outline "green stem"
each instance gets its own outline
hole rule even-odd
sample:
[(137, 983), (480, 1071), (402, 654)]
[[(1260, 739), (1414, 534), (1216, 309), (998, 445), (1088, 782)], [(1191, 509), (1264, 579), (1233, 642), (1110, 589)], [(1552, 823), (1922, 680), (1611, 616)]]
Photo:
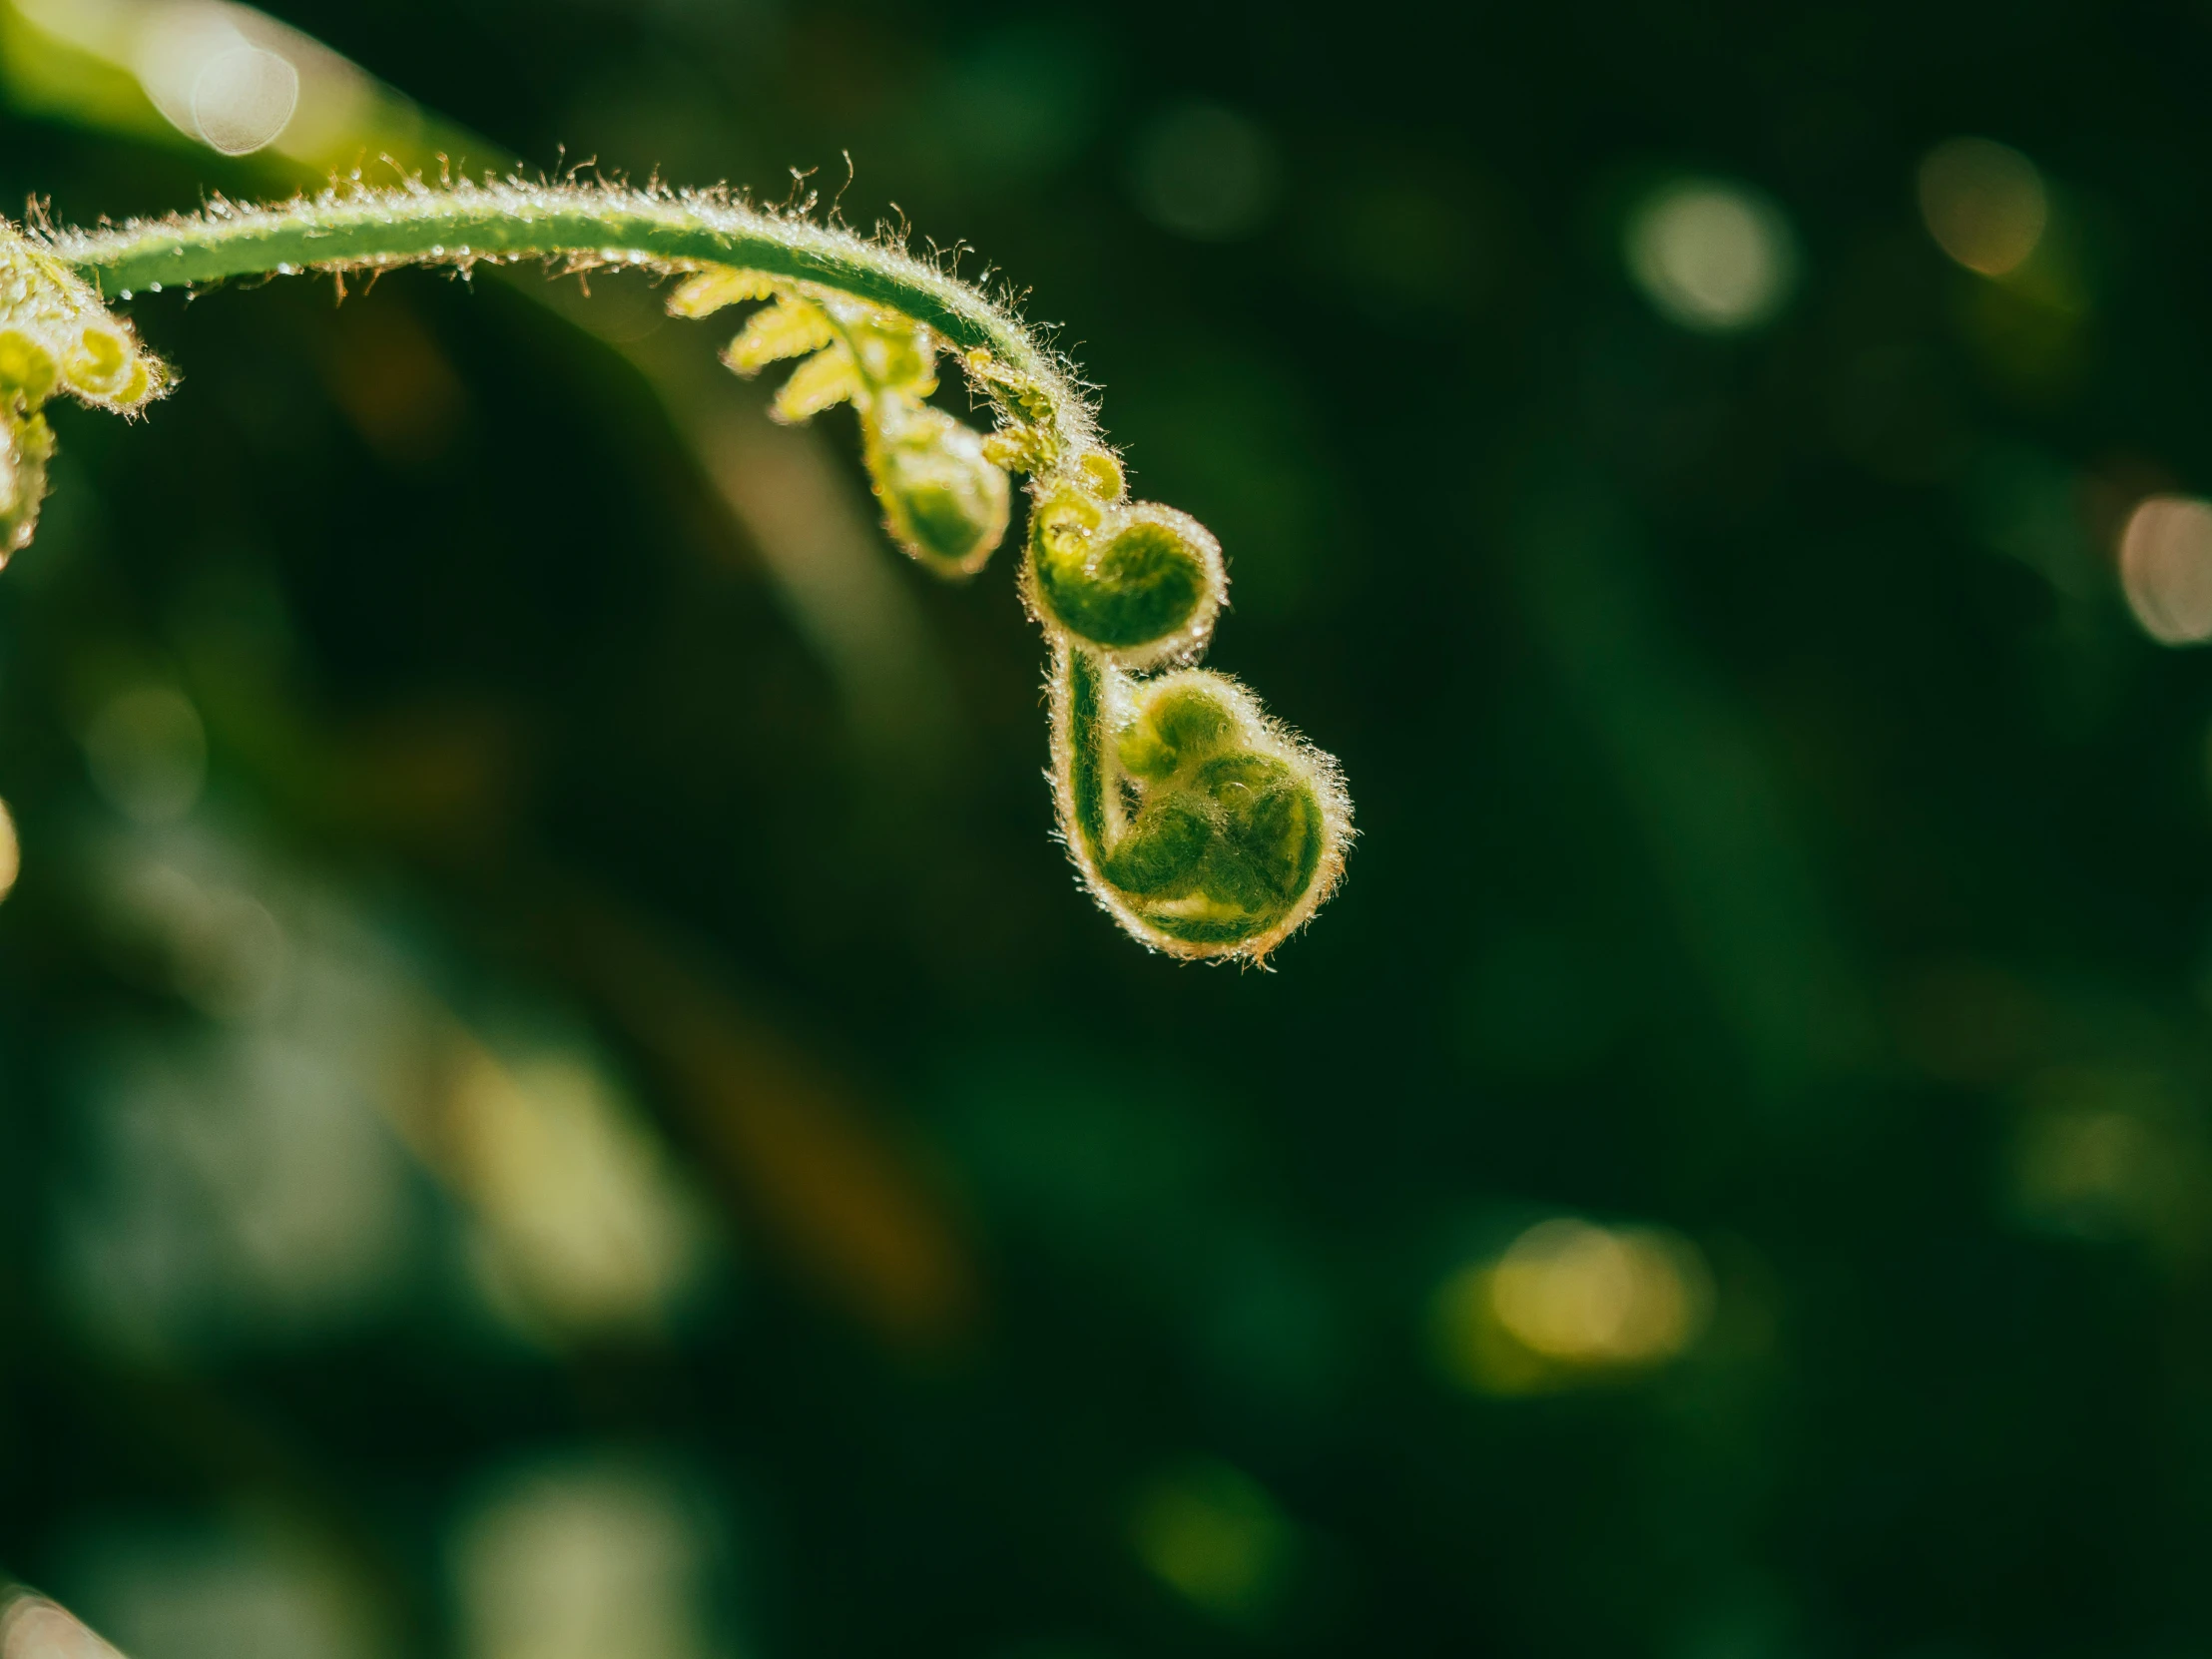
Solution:
[(639, 266), (663, 272), (730, 266), (814, 283), (904, 312), (962, 349), (982, 348), (1041, 393), (1063, 445), (1074, 451), (1099, 443), (1089, 408), (1056, 359), (1015, 315), (976, 289), (897, 249), (836, 228), (751, 207), (720, 194), (648, 192), (598, 185), (463, 182), (440, 189), (418, 184), (392, 190), (342, 189), (273, 208), (217, 206), (206, 213), (59, 236), (54, 250), (110, 297), (249, 276), (388, 269), (396, 266), (565, 257), (594, 266)]
[(1068, 725), (1070, 781), (1074, 826), (1092, 864), (1103, 865), (1109, 854), (1105, 802), (1107, 783), (1105, 772), (1106, 737), (1105, 678), (1102, 665), (1093, 654), (1079, 645), (1063, 646), (1066, 666), (1054, 679), (1068, 701)]

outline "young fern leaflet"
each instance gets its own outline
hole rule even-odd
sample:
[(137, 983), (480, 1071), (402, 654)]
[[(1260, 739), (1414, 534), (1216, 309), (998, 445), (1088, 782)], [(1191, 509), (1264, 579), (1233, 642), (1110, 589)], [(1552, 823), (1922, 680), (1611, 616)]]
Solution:
[[(974, 575), (1006, 534), (1013, 473), (1025, 474), (1031, 503), (1019, 590), (1050, 642), (1051, 757), (1060, 829), (1091, 895), (1137, 940), (1175, 956), (1259, 961), (1310, 917), (1339, 881), (1351, 832), (1351, 808), (1334, 761), (1267, 717), (1251, 694), (1226, 677), (1197, 667), (1226, 596), (1227, 576), (1217, 541), (1185, 513), (1128, 498), (1122, 467), (1067, 366), (1005, 304), (895, 246), (729, 195), (494, 179), (378, 190), (355, 182), (269, 208), (217, 203), (204, 212), (89, 232), (0, 229), (0, 562), (31, 539), (54, 445), (41, 408), (56, 393), (132, 415), (166, 392), (172, 377), (106, 300), (237, 277), (325, 273), (339, 279), (405, 266), (550, 261), (568, 272), (637, 267), (680, 279), (669, 308), (690, 318), (755, 304), (723, 357), (740, 374), (795, 360), (772, 411), (794, 422), (845, 401), (859, 414), (866, 468), (892, 541), (939, 576)], [(995, 418), (986, 435), (929, 404), (940, 356), (951, 355)]]

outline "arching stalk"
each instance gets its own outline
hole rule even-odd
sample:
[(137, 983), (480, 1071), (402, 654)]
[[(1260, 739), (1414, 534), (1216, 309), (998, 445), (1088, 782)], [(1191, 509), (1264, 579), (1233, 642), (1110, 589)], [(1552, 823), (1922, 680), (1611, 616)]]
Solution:
[[(345, 277), (423, 264), (454, 269), (537, 258), (569, 272), (625, 267), (683, 278), (670, 309), (696, 318), (737, 303), (759, 303), (724, 355), (740, 374), (798, 358), (773, 411), (794, 421), (848, 400), (860, 416), (866, 463), (892, 540), (939, 575), (972, 575), (1008, 526), (1008, 472), (1026, 473), (1032, 502), (1020, 591), (1051, 641), (1052, 770), (1062, 832), (1093, 897), (1142, 943), (1179, 956), (1258, 960), (1310, 917), (1341, 876), (1351, 812), (1335, 763), (1268, 718), (1247, 690), (1196, 667), (1226, 597), (1226, 567), (1216, 540), (1187, 514), (1127, 497), (1123, 472), (1072, 369), (1003, 302), (896, 245), (716, 193), (493, 179), (373, 190), (357, 182), (271, 207), (217, 203), (202, 213), (85, 232), (0, 232), (0, 557), (30, 541), (53, 444), (41, 407), (56, 392), (132, 415), (163, 394), (171, 377), (106, 303), (148, 291), (309, 272)], [(995, 431), (979, 434), (928, 402), (946, 351), (996, 413)]]

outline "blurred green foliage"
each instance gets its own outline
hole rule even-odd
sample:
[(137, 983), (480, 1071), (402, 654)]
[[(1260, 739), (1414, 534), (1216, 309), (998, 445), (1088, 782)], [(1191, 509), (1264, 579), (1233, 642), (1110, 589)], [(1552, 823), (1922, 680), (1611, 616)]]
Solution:
[[(0, 930), (0, 1559), (144, 1659), (226, 1655), (922, 1655), (1062, 1659), (1174, 1654), (2188, 1655), (2212, 1648), (2212, 1034), (2206, 1001), (2212, 671), (2131, 620), (2112, 551), (2141, 496), (2212, 489), (2211, 13), (2185, 5), (1569, 6), (1336, 14), (1136, 5), (1100, 12), (607, 0), (301, 3), (280, 16), (334, 49), (504, 155), (782, 191), (796, 165), (861, 225), (881, 215), (987, 254), (1082, 357), (1144, 492), (1219, 532), (1239, 614), (1212, 656), (1347, 764), (1365, 830), (1343, 896), (1267, 973), (1206, 972), (1142, 955), (1083, 904), (1048, 833), (1034, 644), (1001, 571), (954, 590), (851, 542), (868, 509), (849, 431), (791, 447), (638, 283), (541, 305), (535, 281), (397, 275), (335, 306), (325, 282), (139, 298), (132, 314), (185, 380), (141, 426), (69, 411), (41, 538), (0, 580), (0, 779), (23, 860)], [(0, 192), (78, 222), (280, 188), (282, 166), (192, 146), (111, 81), (100, 121), (20, 76), (29, 25), (14, 16)], [(1923, 222), (1922, 159), (1959, 134), (2014, 146), (2048, 188), (2036, 255), (1998, 278), (1954, 263)], [(1763, 313), (1710, 268), (1670, 262), (1659, 205), (1762, 239)]]

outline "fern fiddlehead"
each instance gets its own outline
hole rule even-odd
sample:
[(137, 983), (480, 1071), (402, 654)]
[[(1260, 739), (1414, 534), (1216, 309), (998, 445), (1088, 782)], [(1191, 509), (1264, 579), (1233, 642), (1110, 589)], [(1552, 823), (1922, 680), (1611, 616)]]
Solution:
[[(1019, 589), (1049, 639), (1052, 777), (1061, 832), (1092, 895), (1136, 939), (1173, 955), (1258, 961), (1308, 919), (1341, 877), (1351, 809), (1334, 762), (1267, 717), (1248, 690), (1196, 666), (1226, 597), (1227, 573), (1217, 540), (1185, 513), (1128, 497), (1123, 469), (1068, 368), (1007, 306), (897, 246), (729, 195), (497, 179), (373, 190), (357, 181), (272, 208), (216, 203), (205, 212), (84, 233), (0, 228), (0, 560), (30, 540), (53, 446), (41, 406), (58, 391), (131, 414), (166, 390), (170, 377), (104, 299), (247, 276), (325, 273), (337, 278), (419, 264), (455, 268), (542, 258), (573, 272), (632, 267), (679, 278), (669, 308), (688, 318), (755, 304), (723, 357), (741, 375), (795, 361), (771, 411), (794, 422), (849, 401), (858, 415), (865, 464), (891, 540), (935, 574), (963, 578), (981, 570), (1010, 524), (1010, 471), (1027, 474), (1031, 506)], [(947, 353), (995, 419), (985, 434), (930, 403)]]

